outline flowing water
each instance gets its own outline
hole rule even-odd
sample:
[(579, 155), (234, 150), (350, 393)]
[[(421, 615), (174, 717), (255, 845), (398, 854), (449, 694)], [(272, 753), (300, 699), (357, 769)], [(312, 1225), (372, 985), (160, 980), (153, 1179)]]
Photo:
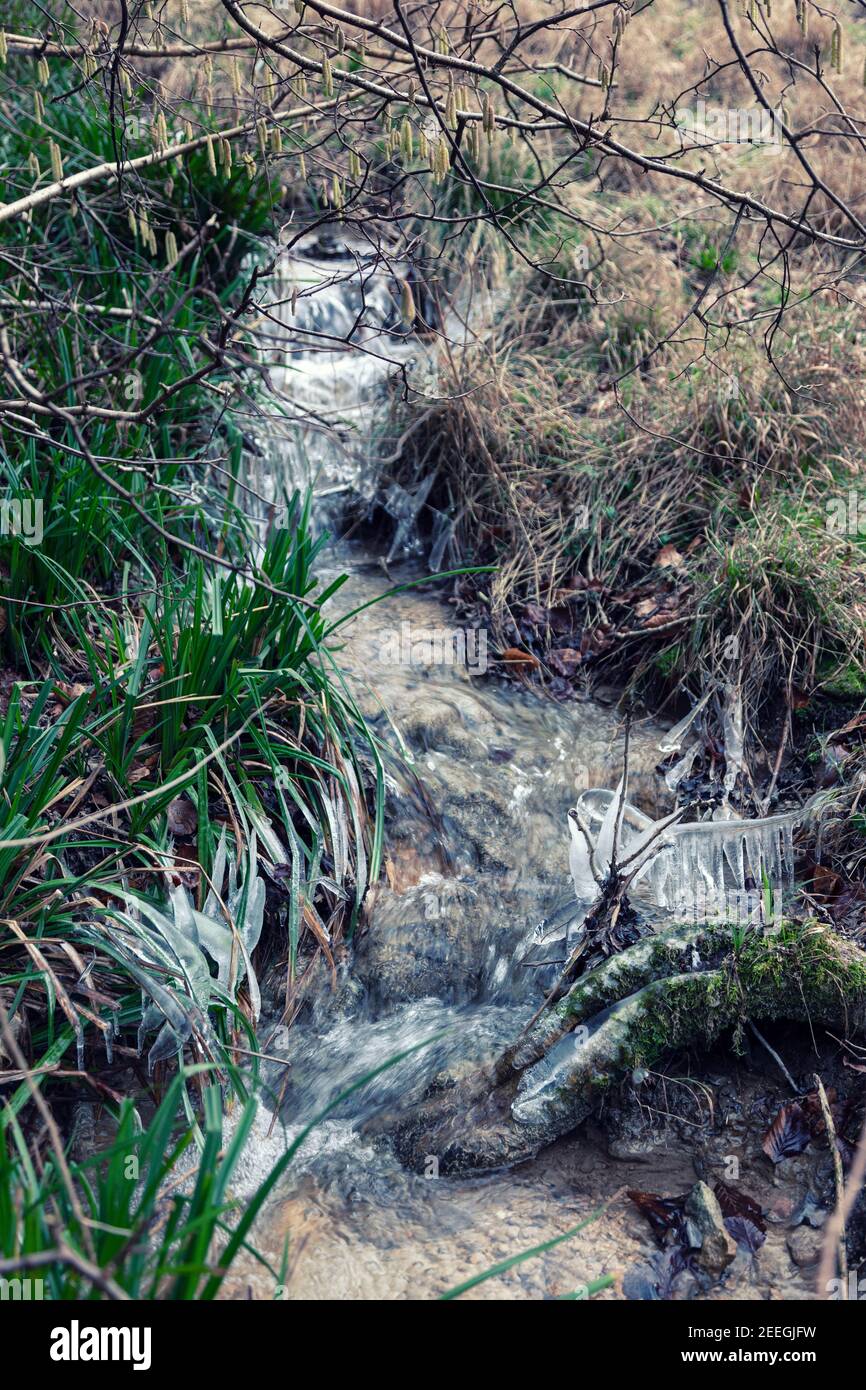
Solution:
[[(387, 1146), (364, 1137), (364, 1121), (408, 1105), (442, 1072), (457, 1073), (493, 1056), (533, 1014), (562, 964), (576, 916), (568, 860), (567, 810), (586, 787), (616, 787), (622, 767), (623, 731), (613, 709), (588, 700), (560, 706), (477, 674), (482, 653), (467, 646), (434, 589), (412, 588), (363, 611), (347, 627), (338, 660), (369, 721), (404, 756), (388, 790), (385, 875), (369, 895), (354, 954), (333, 984), (324, 966), (310, 981), (305, 1008), (290, 1029), (282, 1025), (276, 996), (260, 1030), (268, 1090), (238, 1184), (239, 1196), (253, 1189), (303, 1126), (367, 1075), (377, 1073), (314, 1127), (255, 1230), (255, 1243), (277, 1266), (287, 1240), (290, 1272), (283, 1287), (252, 1262), (228, 1284), (229, 1296), (348, 1299), (433, 1297), (506, 1257), (564, 1233), (625, 1185), (681, 1192), (695, 1182), (696, 1146), (720, 1103), (748, 1137), (750, 1096), (767, 1083), (762, 1064), (695, 1085), (689, 1078), (667, 1078), (648, 1104), (637, 1097), (618, 1122), (570, 1137), (512, 1171), (460, 1179), (438, 1177), (435, 1154), (416, 1172), (404, 1171)], [(403, 332), (392, 285), (356, 245), (304, 243), (282, 270), (280, 305), (264, 323), (276, 404), (270, 426), (262, 429), (253, 486), (269, 501), (286, 485), (314, 483), (320, 516), (336, 521), (335, 501), (373, 493), (373, 439), (386, 410), (385, 383), (403, 373), (419, 388), (436, 391), (431, 347)], [(615, 1200), (603, 1218), (567, 1242), (472, 1290), (471, 1297), (552, 1297), (651, 1258), (649, 1230), (627, 1202)], [(447, 547), (447, 522), (434, 529), (434, 556), (422, 556), (413, 523), (420, 499), (392, 491), (387, 501), (397, 532), (386, 557), (343, 541), (332, 550), (326, 565), (351, 577), (339, 598), (348, 612), (400, 580), (417, 579), (441, 563)], [(645, 815), (658, 815), (669, 807), (669, 791), (655, 771), (664, 731), (646, 720), (631, 730), (632, 795)], [(735, 1268), (754, 1296), (804, 1296), (807, 1285), (793, 1282), (781, 1235), (765, 1247), (762, 1269)], [(635, 1140), (635, 1113), (652, 1139)], [(716, 1160), (708, 1147), (703, 1160), (708, 1173)], [(336, 341), (350, 336), (358, 351)]]

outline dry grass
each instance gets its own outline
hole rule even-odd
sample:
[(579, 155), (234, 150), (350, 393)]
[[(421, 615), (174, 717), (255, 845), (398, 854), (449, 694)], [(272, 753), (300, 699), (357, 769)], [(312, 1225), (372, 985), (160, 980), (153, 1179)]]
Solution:
[[(605, 267), (604, 295), (555, 299), (542, 279), (513, 272), (508, 291), (512, 307), (490, 340), (444, 354), (441, 400), (416, 405), (427, 416), (407, 442), (396, 478), (413, 484), (434, 459), (437, 475), (431, 501), (456, 517), (456, 559), (500, 566), (478, 589), (500, 648), (529, 645), (543, 659), (550, 646), (583, 646), (584, 667), (617, 679), (687, 681), (694, 692), (706, 679), (731, 680), (731, 652), (737, 654), (748, 724), (755, 733), (778, 698), (795, 686), (812, 689), (850, 664), (862, 673), (866, 553), (826, 527), (826, 499), (845, 494), (861, 474), (860, 451), (866, 417), (858, 304), (813, 302), (794, 312), (786, 327), (783, 376), (771, 365), (761, 343), (746, 334), (700, 361), (700, 344), (683, 340), (622, 383), (619, 396), (599, 387), (640, 359), (680, 316), (698, 275), (681, 254), (644, 244)], [(570, 629), (555, 621), (565, 603), (574, 619)], [(658, 557), (671, 545), (679, 557), (659, 568)], [(546, 627), (526, 613), (554, 613)]]

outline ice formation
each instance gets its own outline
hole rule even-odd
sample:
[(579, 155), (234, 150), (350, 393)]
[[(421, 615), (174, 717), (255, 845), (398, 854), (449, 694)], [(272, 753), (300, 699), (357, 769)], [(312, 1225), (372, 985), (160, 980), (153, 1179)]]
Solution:
[(776, 901), (794, 885), (793, 829), (814, 808), (814, 804), (790, 812), (754, 820), (725, 819), (685, 824), (673, 822), (671, 816), (656, 822), (625, 801), (622, 781), (616, 792), (592, 788), (581, 795), (569, 819), (571, 840), (569, 862), (577, 898), (583, 900), (594, 899), (613, 862), (626, 874), (634, 873), (633, 887), (657, 905), (668, 910), (700, 912), (729, 894), (770, 888)]

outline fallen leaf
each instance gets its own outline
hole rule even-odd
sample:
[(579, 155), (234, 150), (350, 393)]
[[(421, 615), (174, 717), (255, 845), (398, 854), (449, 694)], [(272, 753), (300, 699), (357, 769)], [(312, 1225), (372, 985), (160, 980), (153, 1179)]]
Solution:
[(167, 812), (167, 822), (170, 833), (184, 838), (194, 836), (197, 829), (197, 812), (195, 806), (185, 797), (181, 796), (176, 798), (169, 804)]
[(523, 671), (537, 669), (540, 665), (538, 658), (532, 654), (517, 648), (508, 648), (501, 655), (499, 659), (502, 664), (508, 666), (510, 670), (518, 673)]
[(655, 566), (658, 568), (682, 568), (685, 564), (683, 557), (676, 547), (672, 544), (667, 544), (660, 550), (655, 559)]
[(672, 1232), (678, 1232), (682, 1225), (686, 1197), (663, 1198), (660, 1194), (629, 1189), (626, 1194), (646, 1218), (658, 1238), (663, 1239)]
[(578, 649), (568, 647), (551, 650), (548, 655), (548, 662), (552, 669), (560, 675), (566, 677), (574, 675), (582, 660), (582, 654)]
[(718, 1200), (724, 1218), (746, 1218), (762, 1232), (767, 1231), (761, 1207), (758, 1202), (746, 1193), (719, 1180), (714, 1187), (714, 1192)]
[(810, 1129), (802, 1106), (796, 1101), (782, 1106), (764, 1137), (762, 1144), (763, 1151), (775, 1165), (781, 1162), (784, 1158), (802, 1153), (807, 1148), (811, 1138)]

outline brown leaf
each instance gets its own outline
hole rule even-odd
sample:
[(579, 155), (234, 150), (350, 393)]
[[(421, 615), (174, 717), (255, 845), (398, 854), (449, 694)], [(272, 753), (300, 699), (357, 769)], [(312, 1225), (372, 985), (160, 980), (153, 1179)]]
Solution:
[(802, 1106), (797, 1101), (782, 1106), (765, 1135), (762, 1144), (763, 1151), (775, 1165), (785, 1158), (801, 1153), (807, 1148), (811, 1138), (810, 1128)]
[(548, 662), (552, 669), (563, 677), (573, 676), (582, 660), (581, 652), (575, 648), (565, 647), (552, 650), (548, 655)]
[(766, 1224), (761, 1207), (758, 1202), (746, 1193), (719, 1180), (714, 1187), (714, 1192), (718, 1200), (723, 1216), (727, 1218), (741, 1217), (748, 1220), (762, 1232), (766, 1232)]
[(656, 612), (658, 607), (657, 602), (649, 598), (645, 598), (636, 603), (633, 611), (635, 616), (641, 618), (645, 618)]
[(167, 815), (168, 829), (174, 835), (184, 838), (194, 836), (197, 829), (197, 812), (195, 806), (185, 797), (181, 796), (174, 799), (168, 806)]
[(655, 566), (658, 568), (680, 568), (684, 567), (684, 561), (682, 556), (676, 547), (672, 544), (667, 544), (660, 550), (655, 559)]
[(538, 658), (532, 654), (517, 648), (508, 648), (501, 654), (500, 662), (508, 667), (510, 671), (518, 674), (527, 671), (537, 669), (540, 665)]

